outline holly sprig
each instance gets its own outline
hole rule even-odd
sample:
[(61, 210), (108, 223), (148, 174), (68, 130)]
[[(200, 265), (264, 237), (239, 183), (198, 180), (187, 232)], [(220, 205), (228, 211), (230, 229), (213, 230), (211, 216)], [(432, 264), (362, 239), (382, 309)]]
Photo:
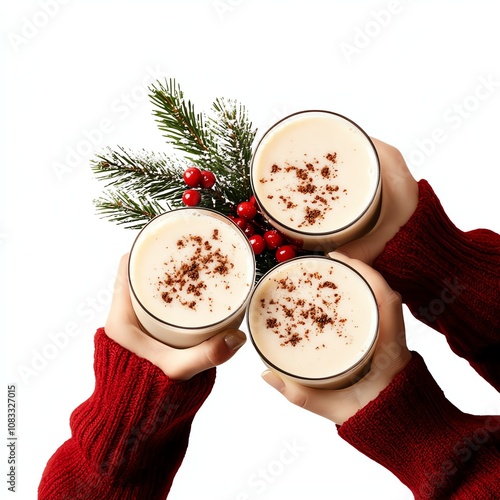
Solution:
[[(123, 147), (107, 148), (92, 160), (91, 167), (97, 179), (106, 183), (101, 196), (93, 201), (98, 213), (101, 217), (130, 229), (140, 229), (152, 218), (165, 212), (186, 205), (195, 205), (213, 209), (232, 218), (248, 236), (256, 254), (257, 280), (281, 259), (276, 241), (280, 241), (286, 252), (286, 259), (294, 256), (297, 249), (274, 231), (259, 212), (252, 196), (250, 180), (250, 166), (252, 155), (252, 147), (257, 131), (253, 126), (243, 105), (232, 99), (216, 98), (208, 114), (196, 111), (192, 102), (186, 98), (179, 84), (173, 78), (162, 82), (158, 81), (149, 88), (149, 97), (153, 107), (152, 113), (159, 129), (175, 153), (169, 155), (163, 152), (133, 151)], [(211, 177), (209, 182), (186, 182), (186, 174), (190, 170)], [(241, 204), (250, 203), (256, 207), (256, 214), (238, 214)]]

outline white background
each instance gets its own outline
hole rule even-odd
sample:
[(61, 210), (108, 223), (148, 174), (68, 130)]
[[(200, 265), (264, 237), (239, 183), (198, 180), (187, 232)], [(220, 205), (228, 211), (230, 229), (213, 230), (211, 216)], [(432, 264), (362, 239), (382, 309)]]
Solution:
[[(429, 179), (453, 221), (463, 230), (484, 227), (499, 231), (499, 176), (500, 84), (498, 10), (494, 1), (438, 1), (384, 0), (370, 1), (312, 0), (82, 1), (12, 1), (2, 15), (2, 159), (0, 239), (5, 396), (1, 398), (5, 416), (6, 383), (18, 384), (18, 499), (33, 499), (46, 461), (69, 434), (69, 413), (92, 393), (93, 385), (93, 333), (105, 321), (115, 269), (121, 255), (128, 250), (135, 234), (97, 217), (92, 202), (104, 186), (92, 177), (88, 160), (104, 146), (168, 150), (152, 118), (145, 88), (157, 77), (175, 77), (199, 111), (208, 110), (215, 97), (232, 97), (246, 105), (255, 126), (262, 130), (287, 113), (306, 108), (325, 108), (347, 115), (372, 135), (400, 148), (416, 177)], [(248, 343), (232, 360), (219, 369), (215, 388), (195, 419), (187, 456), (175, 480), (169, 499), (233, 500), (247, 498), (263, 500), (315, 499), (409, 499), (411, 493), (390, 474), (341, 440), (330, 422), (292, 406), (259, 378), (264, 367)], [(441, 337), (407, 317), (409, 346), (423, 354), (432, 372), (451, 401), (468, 413), (500, 413), (500, 396), (449, 350)], [(57, 165), (67, 164), (69, 149), (85, 151), (62, 175)], [(294, 460), (284, 465), (278, 461), (286, 445), (296, 447)], [(6, 498), (6, 477), (3, 473), (0, 496)], [(1, 471), (7, 471), (7, 452), (3, 451)], [(255, 479), (264, 470), (271, 481)], [(61, 334), (76, 326), (78, 335)], [(56, 348), (53, 338), (68, 340)]]

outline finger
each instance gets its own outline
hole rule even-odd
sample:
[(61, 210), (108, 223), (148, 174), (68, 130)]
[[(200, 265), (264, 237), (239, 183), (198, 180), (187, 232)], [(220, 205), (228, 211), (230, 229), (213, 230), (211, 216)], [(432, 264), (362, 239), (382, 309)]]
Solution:
[(336, 251), (355, 259), (360, 260), (366, 263), (371, 264), (379, 252), (378, 246), (375, 247), (374, 243), (376, 241), (373, 235), (367, 235), (366, 236), (359, 238), (337, 248)]
[(133, 310), (130, 295), (128, 280), (128, 267), (129, 253), (122, 256), (120, 261), (114, 286), (113, 296), (111, 305), (106, 324), (106, 328), (113, 324), (129, 324), (131, 323), (138, 326), (137, 319)]
[(346, 419), (357, 411), (360, 407), (357, 397), (353, 388), (336, 390), (318, 389), (307, 387), (289, 380), (282, 379), (274, 372), (269, 369), (262, 373), (262, 377), (265, 381), (279, 392), (292, 404), (328, 419), (338, 424), (342, 424)]
[(329, 256), (350, 265), (364, 277), (372, 289), (379, 309), (380, 325), (379, 329), (380, 335), (379, 345), (384, 345), (384, 343), (396, 343), (402, 345), (406, 345), (405, 334), (405, 329), (403, 316), (401, 295), (393, 290), (387, 283), (380, 273), (368, 265), (360, 261), (351, 258), (337, 252), (332, 252)]
[(172, 378), (184, 379), (188, 379), (197, 374), (208, 369), (221, 364), (229, 360), (242, 346), (246, 341), (246, 336), (241, 330), (227, 330), (193, 347), (177, 351), (177, 365), (181, 367), (177, 376)]
[(372, 289), (379, 307), (383, 304), (391, 301), (398, 297), (385, 280), (380, 273), (364, 262), (346, 255), (340, 252), (336, 251), (329, 254), (329, 257), (335, 260), (341, 261), (351, 267), (364, 277)]
[(391, 300), (388, 300), (380, 306), (380, 318), (379, 339), (377, 345), (371, 364), (371, 372), (376, 374), (384, 372), (387, 379), (392, 380), (393, 376), (401, 370), (411, 358), (411, 354), (407, 346), (406, 341), (405, 327), (401, 299), (399, 295), (394, 293)]

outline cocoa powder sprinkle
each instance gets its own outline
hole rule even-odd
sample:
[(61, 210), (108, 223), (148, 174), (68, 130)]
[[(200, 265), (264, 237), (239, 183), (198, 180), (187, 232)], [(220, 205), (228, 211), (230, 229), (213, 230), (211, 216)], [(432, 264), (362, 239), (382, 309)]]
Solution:
[(314, 186), (314, 185), (310, 183), (304, 186), (299, 186), (297, 189), (299, 192), (303, 194), (308, 193), (314, 193), (316, 190), (316, 186)]
[[(283, 162), (283, 164), (274, 163), (268, 167), (271, 173), (266, 177), (260, 179), (261, 184), (276, 180), (284, 181), (283, 187), (277, 186), (275, 191), (266, 193), (267, 199), (271, 200), (280, 197), (277, 203), (282, 211), (290, 210), (290, 214), (286, 215), (290, 223), (295, 224), (299, 220), (298, 227), (318, 225), (324, 220), (327, 213), (335, 209), (335, 204), (339, 202), (341, 196), (349, 193), (337, 185), (325, 184), (339, 175), (337, 167), (338, 161), (337, 152), (327, 150), (325, 154), (317, 157), (304, 153), (302, 158), (292, 159)], [(300, 201), (301, 206), (295, 202), (294, 193), (299, 193), (305, 196)], [(304, 217), (301, 221), (294, 216), (296, 207), (301, 209), (299, 217)], [(338, 192), (336, 196), (332, 195)]]
[(334, 282), (329, 281), (325, 281), (318, 286), (321, 288), (325, 288), (336, 289), (337, 287)]
[[(173, 260), (164, 263), (165, 269), (163, 276), (159, 276), (156, 287), (162, 300), (168, 305), (174, 301), (192, 310), (196, 310), (199, 301), (207, 300), (211, 302), (213, 298), (204, 296), (204, 291), (208, 288), (203, 277), (214, 273), (225, 277), (234, 266), (227, 255), (222, 253), (220, 249), (214, 249), (213, 245), (198, 235), (190, 235), (176, 241), (177, 248), (186, 248), (188, 243), (191, 243), (191, 255), (186, 257), (184, 262), (177, 264)], [(220, 239), (219, 229), (214, 229), (211, 237), (214, 242)], [(228, 282), (222, 284), (226, 289), (230, 288)], [(186, 300), (186, 295), (197, 298)]]
[(296, 347), (303, 343), (314, 342), (313, 347), (317, 349), (326, 349), (325, 336), (321, 342), (321, 336), (326, 335), (344, 336), (347, 319), (338, 316), (338, 305), (342, 297), (335, 282), (329, 278), (330, 273), (323, 273), (315, 271), (292, 277), (287, 276), (274, 280), (274, 285), (281, 295), (281, 299), (261, 299), (260, 304), (265, 328), (277, 336), (280, 340), (280, 347)]
[(336, 152), (332, 154), (330, 153), (327, 154), (326, 157), (327, 160), (333, 162), (331, 163), (336, 163), (337, 154)]
[(318, 219), (320, 219), (324, 217), (321, 211), (317, 209), (311, 209), (310, 207), (306, 207), (306, 214), (304, 218), (307, 224), (312, 225), (314, 225)]
[(276, 318), (268, 318), (266, 321), (266, 327), (269, 329), (275, 328), (278, 324), (278, 322)]

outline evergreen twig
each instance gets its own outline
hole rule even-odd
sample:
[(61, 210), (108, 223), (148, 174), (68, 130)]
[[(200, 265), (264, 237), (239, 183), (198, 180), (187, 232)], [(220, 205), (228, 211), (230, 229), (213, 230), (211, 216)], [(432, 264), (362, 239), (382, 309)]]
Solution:
[(174, 79), (170, 79), (163, 84), (158, 81), (149, 88), (151, 103), (156, 107), (153, 111), (158, 126), (170, 143), (177, 149), (184, 152), (187, 158), (194, 162), (210, 160), (210, 144), (206, 134), (206, 128), (203, 114), (196, 113), (192, 102), (184, 100), (184, 93)]
[(102, 217), (130, 229), (140, 229), (151, 219), (172, 208), (168, 203), (161, 203), (156, 200), (143, 196), (134, 197), (122, 190), (117, 190), (111, 191), (107, 190), (103, 195), (94, 201), (95, 206)]
[[(256, 134), (245, 108), (234, 100), (219, 98), (213, 102), (210, 116), (196, 112), (191, 101), (185, 99), (184, 94), (174, 79), (154, 83), (150, 88), (150, 100), (154, 107), (153, 115), (161, 132), (174, 149), (182, 153), (180, 157), (144, 151), (132, 152), (121, 147), (115, 150), (108, 148), (92, 160), (91, 167), (97, 179), (106, 182), (103, 195), (94, 201), (98, 213), (101, 217), (131, 229), (140, 229), (152, 218), (166, 211), (183, 205), (182, 196), (186, 188), (183, 179), (183, 173), (186, 167), (192, 165), (213, 172), (217, 180), (212, 189), (202, 189), (200, 206), (210, 208), (227, 215), (234, 215), (236, 206), (251, 197), (250, 170), (253, 143)], [(277, 263), (274, 256), (267, 251), (256, 256), (257, 280)], [(259, 216), (254, 222), (262, 232), (268, 228), (267, 220)]]
[(251, 197), (251, 188), (249, 178), (249, 172), (252, 153), (252, 145), (256, 132), (252, 127), (245, 109), (232, 100), (216, 99), (212, 106), (216, 114), (215, 117), (211, 117), (209, 121), (210, 128), (216, 144), (216, 150), (214, 155), (217, 159), (216, 163), (222, 167), (219, 173), (224, 175), (224, 183), (220, 186), (227, 198), (240, 201)]
[(153, 153), (143, 150), (137, 154), (120, 147), (116, 152), (108, 148), (91, 162), (91, 167), (95, 175), (99, 180), (108, 181), (106, 187), (113, 186), (122, 190), (136, 193), (140, 195), (147, 195), (154, 199), (162, 199), (174, 204), (179, 204), (182, 196), (183, 187), (179, 181), (185, 168), (185, 163), (168, 157), (164, 154)]

